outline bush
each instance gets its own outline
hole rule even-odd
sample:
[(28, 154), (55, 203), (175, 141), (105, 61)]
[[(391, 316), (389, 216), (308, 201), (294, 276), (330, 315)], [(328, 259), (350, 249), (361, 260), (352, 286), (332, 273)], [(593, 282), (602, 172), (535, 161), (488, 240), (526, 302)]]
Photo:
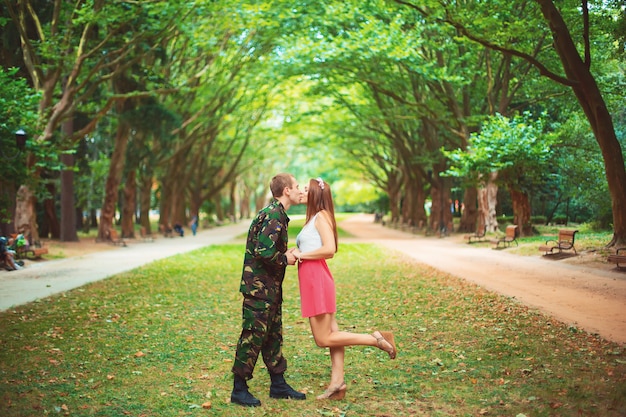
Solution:
[(568, 216), (562, 214), (558, 214), (553, 217), (553, 223), (556, 224), (564, 225), (567, 224), (568, 220)]
[(532, 224), (545, 225), (547, 221), (547, 217), (543, 215), (539, 215), (535, 216), (531, 216), (531, 222)]

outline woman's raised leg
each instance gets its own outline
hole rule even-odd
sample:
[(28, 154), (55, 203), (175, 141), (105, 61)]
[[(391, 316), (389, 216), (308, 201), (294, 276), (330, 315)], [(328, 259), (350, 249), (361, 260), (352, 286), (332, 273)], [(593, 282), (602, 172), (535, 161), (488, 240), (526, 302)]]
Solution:
[(377, 338), (372, 335), (347, 332), (339, 330), (335, 320), (335, 314), (326, 313), (309, 318), (311, 328), (316, 344), (321, 347), (340, 347), (361, 345), (366, 346), (378, 346)]

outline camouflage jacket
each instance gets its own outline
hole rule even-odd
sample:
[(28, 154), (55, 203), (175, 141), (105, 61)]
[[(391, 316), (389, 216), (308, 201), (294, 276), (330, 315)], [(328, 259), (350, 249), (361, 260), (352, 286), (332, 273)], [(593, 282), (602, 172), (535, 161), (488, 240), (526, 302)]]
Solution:
[(260, 211), (252, 222), (248, 233), (240, 291), (245, 295), (272, 302), (282, 302), (282, 285), (287, 264), (286, 252), (288, 247), (288, 236), (287, 231), (289, 219), (282, 204), (274, 198), (271, 203)]

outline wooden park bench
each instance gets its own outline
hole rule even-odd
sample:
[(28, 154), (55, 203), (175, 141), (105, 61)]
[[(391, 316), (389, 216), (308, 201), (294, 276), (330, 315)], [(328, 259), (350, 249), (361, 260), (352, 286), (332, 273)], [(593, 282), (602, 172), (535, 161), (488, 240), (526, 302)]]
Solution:
[[(616, 253), (608, 256), (607, 261), (611, 263), (615, 263), (618, 269), (626, 269), (626, 247), (622, 248), (617, 248)], [(624, 251), (624, 254), (620, 254), (620, 251)]]
[(174, 237), (173, 233), (173, 229), (169, 227), (167, 227), (163, 224), (161, 224), (160, 223), (159, 228), (164, 237), (168, 237), (172, 238)]
[(115, 245), (118, 245), (126, 247), (127, 246), (125, 241), (120, 237), (115, 229), (110, 229), (108, 234), (109, 240), (109, 242)]
[(486, 237), (486, 227), (482, 227), (481, 230), (476, 231), (474, 234), (464, 236), (465, 240), (468, 240), (468, 243), (485, 241)]
[(558, 231), (558, 236), (557, 240), (547, 240), (545, 244), (540, 246), (539, 250), (546, 253), (544, 255), (552, 254), (557, 249), (559, 254), (564, 250), (573, 250), (576, 255), (577, 253), (574, 244), (575, 240), (575, 236), (578, 231), (576, 230), (570, 230), (562, 229)]
[(42, 255), (49, 253), (48, 248), (41, 246), (40, 242), (35, 242), (35, 245), (23, 246), (18, 246), (15, 242), (18, 236), (18, 233), (10, 235), (14, 243), (12, 248), (15, 252), (15, 260), (24, 259), (40, 259)]
[(143, 225), (140, 229), (140, 235), (143, 241), (146, 242), (154, 242), (154, 237), (150, 234), (147, 233), (146, 227), (143, 227)]
[(16, 250), (16, 259), (22, 259), (26, 258), (29, 259), (40, 259), (42, 255), (50, 253), (49, 252), (47, 247), (42, 247), (30, 246), (27, 248), (21, 247)]
[(501, 242), (505, 246), (510, 246), (514, 242), (518, 246), (517, 238), (516, 240), (517, 234), (517, 225), (510, 225), (506, 227), (504, 236), (493, 240), (491, 242), (496, 244), (496, 248), (498, 248)]

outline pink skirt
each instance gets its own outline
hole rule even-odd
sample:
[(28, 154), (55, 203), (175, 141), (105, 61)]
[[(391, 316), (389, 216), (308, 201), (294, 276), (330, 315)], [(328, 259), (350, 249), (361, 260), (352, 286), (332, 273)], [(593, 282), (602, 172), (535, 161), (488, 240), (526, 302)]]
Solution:
[(302, 317), (312, 317), (320, 314), (336, 312), (336, 297), (334, 280), (325, 260), (321, 259), (318, 260), (305, 260), (300, 263), (298, 267), (298, 274)]

